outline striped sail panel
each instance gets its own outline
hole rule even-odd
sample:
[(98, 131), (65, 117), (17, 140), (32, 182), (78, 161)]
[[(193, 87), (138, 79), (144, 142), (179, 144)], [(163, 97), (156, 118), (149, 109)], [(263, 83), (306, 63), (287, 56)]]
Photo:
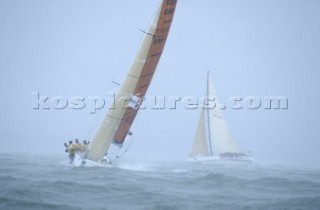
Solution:
[[(149, 47), (147, 56), (145, 58), (145, 63), (142, 70), (140, 75), (136, 86), (133, 92), (133, 96), (135, 96), (139, 99), (143, 99), (151, 82), (153, 76), (156, 68), (159, 61), (165, 45), (168, 35), (174, 14), (175, 9), (177, 1), (175, 0), (163, 0), (159, 16), (154, 19), (149, 30), (146, 35), (152, 38), (152, 42)], [(141, 100), (134, 106), (128, 106), (122, 119), (118, 129), (113, 139), (118, 143), (123, 143), (126, 137), (133, 122), (138, 111)]]

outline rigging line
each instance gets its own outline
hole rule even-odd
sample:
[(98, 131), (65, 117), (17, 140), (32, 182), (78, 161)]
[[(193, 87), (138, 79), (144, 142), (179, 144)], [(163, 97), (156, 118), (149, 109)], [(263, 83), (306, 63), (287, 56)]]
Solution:
[[(147, 31), (149, 27), (150, 26), (154, 16), (155, 16), (156, 11), (157, 13), (157, 8), (159, 7), (160, 3), (161, 2), (158, 1), (154, 2), (152, 8), (153, 8), (152, 10), (153, 12), (151, 17), (149, 13), (145, 13), (144, 17), (137, 26), (139, 27), (137, 28), (146, 28)], [(140, 43), (143, 41), (144, 37), (145, 36), (141, 36), (139, 44)], [(144, 33), (147, 33), (143, 30), (137, 29)], [(150, 34), (148, 34), (152, 36), (154, 35)]]
[[(91, 125), (89, 129), (87, 131), (86, 139), (89, 141), (91, 141), (91, 138), (93, 138), (94, 133), (97, 128), (99, 125), (96, 120), (92, 118), (93, 119), (91, 119), (89, 124)], [(106, 89), (106, 94), (105, 94), (107, 98), (112, 96), (110, 94), (112, 93), (115, 94), (116, 91), (113, 91), (111, 87), (112, 82), (113, 83), (118, 85), (119, 87), (120, 85), (120, 84), (113, 81), (109, 81), (109, 82)], [(110, 106), (110, 105), (112, 102), (108, 104), (106, 104), (104, 105), (104, 109), (106, 106)], [(102, 119), (104, 115), (104, 114), (99, 118)], [(107, 102), (109, 101), (107, 100), (106, 100)], [(95, 122), (95, 123), (92, 122), (96, 121)]]
[(160, 35), (156, 36), (158, 35), (151, 34), (141, 29), (137, 29), (140, 31), (145, 34), (149, 35), (153, 37), (163, 37), (168, 35), (169, 34)]
[(150, 21), (152, 21), (152, 19), (154, 16), (156, 12), (157, 8), (159, 4), (159, 2), (157, 1), (153, 2), (148, 3), (148, 7), (149, 7), (151, 8), (147, 10), (149, 11), (153, 11), (151, 12), (145, 12), (142, 17), (139, 21), (137, 25), (140, 27), (138, 28), (146, 28), (150, 25)]
[(120, 86), (120, 83), (118, 83), (114, 81), (111, 82), (119, 86)]
[[(92, 126), (91, 127), (88, 131), (86, 136), (86, 140), (89, 141), (91, 141), (90, 137), (91, 138), (93, 134), (94, 133), (92, 133), (94, 129), (96, 129), (98, 127), (99, 123), (96, 123)], [(94, 123), (93, 122), (93, 120), (91, 120), (90, 124)]]
[(112, 151), (106, 156), (108, 156), (113, 159), (114, 159), (118, 156), (119, 150), (120, 152), (121, 147), (115, 146), (117, 148), (112, 149)]
[[(119, 151), (119, 155), (115, 157), (119, 160), (122, 159), (125, 153), (127, 152), (131, 145), (133, 140), (132, 141), (133, 137), (131, 137), (127, 140), (125, 140), (129, 142), (128, 146), (125, 148), (124, 148), (120, 151), (119, 149), (118, 153)], [(120, 153), (121, 151), (121, 155)]]
[(141, 29), (137, 29), (140, 31), (145, 34), (155, 37), (155, 35), (149, 33)]
[[(117, 148), (117, 150), (115, 149), (112, 153), (111, 152), (109, 157), (112, 158), (112, 161), (118, 160), (122, 159), (124, 155), (128, 150), (132, 143), (134, 138), (135, 137), (131, 136), (129, 138), (128, 136), (123, 145), (123, 146)], [(127, 144), (127, 145), (124, 144), (128, 143)]]

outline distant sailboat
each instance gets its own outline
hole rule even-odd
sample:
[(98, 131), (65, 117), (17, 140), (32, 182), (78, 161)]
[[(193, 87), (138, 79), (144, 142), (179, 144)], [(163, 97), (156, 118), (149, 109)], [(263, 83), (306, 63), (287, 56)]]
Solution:
[(163, 52), (173, 18), (177, 1), (178, 0), (163, 0), (155, 14), (148, 30), (146, 31), (138, 52), (118, 91), (115, 96), (115, 103), (107, 111), (99, 125), (88, 146), (85, 155), (86, 159), (96, 162), (111, 162), (114, 157), (106, 156), (109, 152), (109, 148), (112, 143), (120, 147), (126, 139), (127, 135), (131, 135), (130, 128), (136, 116), (143, 98), (145, 95), (153, 77), (156, 67)]
[(251, 162), (252, 158), (250, 155), (240, 152), (236, 144), (229, 131), (221, 110), (217, 107), (210, 107), (209, 100), (214, 100), (215, 104), (219, 104), (218, 103), (216, 95), (215, 90), (208, 71), (207, 80), (207, 87), (206, 102), (205, 107), (202, 107), (192, 147), (189, 157), (189, 160), (194, 161), (207, 161), (230, 160)]

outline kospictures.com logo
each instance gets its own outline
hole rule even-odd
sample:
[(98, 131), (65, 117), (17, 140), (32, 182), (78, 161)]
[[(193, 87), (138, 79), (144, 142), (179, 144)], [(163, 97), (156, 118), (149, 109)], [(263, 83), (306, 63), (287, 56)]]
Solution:
[(145, 109), (158, 110), (169, 109), (171, 110), (180, 108), (189, 109), (200, 109), (198, 108), (213, 109), (215, 108), (222, 109), (243, 110), (244, 109), (254, 110), (261, 109), (271, 110), (288, 109), (288, 98), (281, 96), (266, 96), (262, 97), (250, 96), (244, 97), (236, 96), (229, 97), (226, 103), (221, 103), (214, 97), (210, 97), (178, 96), (151, 96), (140, 98), (139, 95), (132, 95), (124, 94), (118, 97), (117, 98), (113, 92), (109, 92), (106, 97), (94, 96), (89, 96), (85, 97), (81, 96), (73, 96), (68, 98), (63, 96), (46, 96), (42, 95), (37, 91), (32, 92), (32, 106), (34, 110), (48, 110), (52, 109), (57, 110), (72, 109), (76, 110), (87, 109), (89, 114), (94, 114), (98, 110), (102, 109), (107, 105), (109, 105), (109, 109), (121, 108), (126, 109), (128, 106), (133, 108), (142, 110)]

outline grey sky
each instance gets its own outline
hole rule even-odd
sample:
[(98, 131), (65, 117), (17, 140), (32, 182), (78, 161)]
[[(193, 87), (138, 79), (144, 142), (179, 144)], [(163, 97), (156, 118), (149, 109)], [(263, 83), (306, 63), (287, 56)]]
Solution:
[[(320, 167), (320, 143), (318, 135), (320, 114), (318, 109), (320, 81), (320, 1), (313, 0), (307, 1), (287, 0), (273, 1), (247, 1), (179, 0), (174, 20), (166, 47), (147, 95), (164, 96), (191, 96), (200, 97), (205, 93), (206, 71), (211, 71), (220, 102), (227, 102), (229, 97), (236, 96), (246, 97), (285, 96), (289, 101), (289, 110), (233, 110), (227, 108), (224, 114), (232, 134), (241, 149), (252, 151), (258, 161), (266, 163), (313, 167)], [(44, 0), (0, 0), (0, 56), (1, 116), (0, 152), (52, 153), (57, 154), (63, 153), (63, 142), (74, 138), (89, 139), (105, 111), (100, 109), (94, 114), (88, 114), (88, 109), (78, 110), (32, 110), (32, 91), (39, 91), (42, 96), (63, 96), (69, 99), (72, 96), (105, 96), (109, 90), (115, 90), (116, 86), (111, 81), (121, 82), (139, 46), (143, 34), (137, 29), (146, 29), (157, 5), (157, 0), (141, 0), (137, 1), (125, 0), (86, 1)], [(127, 157), (143, 159), (166, 159), (183, 160), (189, 153), (200, 110), (188, 110), (178, 105), (178, 110), (146, 110), (140, 111), (132, 129), (135, 138)]]

